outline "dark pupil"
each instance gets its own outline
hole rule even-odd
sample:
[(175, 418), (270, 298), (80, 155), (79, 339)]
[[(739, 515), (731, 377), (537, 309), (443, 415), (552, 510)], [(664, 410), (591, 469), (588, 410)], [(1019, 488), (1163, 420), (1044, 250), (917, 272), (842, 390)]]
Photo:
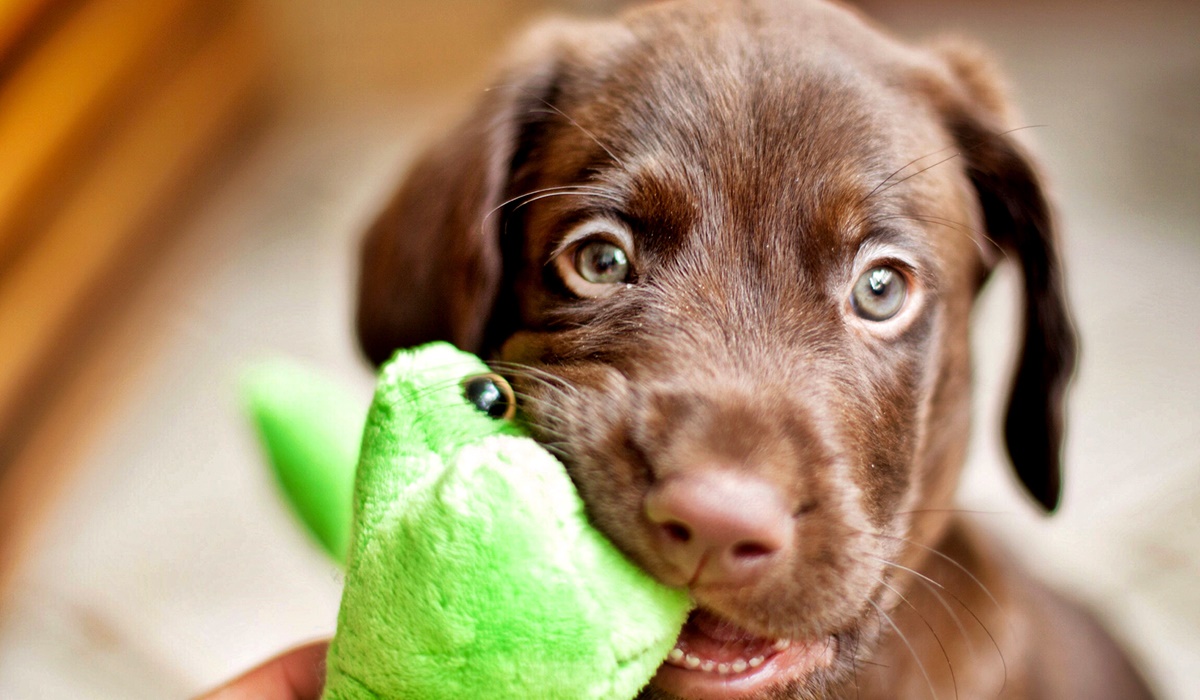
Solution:
[(467, 382), (465, 386), (465, 395), (469, 402), (479, 410), (494, 418), (503, 417), (507, 410), (507, 400), (505, 396), (493, 380), (487, 377), (478, 377)]
[(893, 274), (891, 270), (883, 268), (879, 268), (869, 272), (868, 284), (872, 293), (876, 296), (882, 296), (887, 293), (892, 280)]

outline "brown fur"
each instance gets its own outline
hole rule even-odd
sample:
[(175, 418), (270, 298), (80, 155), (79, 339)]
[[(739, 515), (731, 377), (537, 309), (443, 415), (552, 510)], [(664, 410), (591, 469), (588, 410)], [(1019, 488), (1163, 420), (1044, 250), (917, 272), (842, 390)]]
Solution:
[[(1024, 341), (1005, 428), (1018, 475), (1033, 497), (1051, 511), (1058, 504), (1063, 394), (1076, 357), (1052, 222), (1036, 169), (1013, 138), (1005, 99), (992, 70), (976, 51), (951, 44), (928, 50), (903, 47), (843, 8), (809, 1), (696, 2), (655, 3), (610, 22), (547, 24), (532, 32), (466, 121), (420, 159), (365, 240), (358, 323), (363, 348), (377, 363), (399, 347), (441, 338), (494, 358), (521, 393), (523, 418), (567, 465), (596, 525), (646, 570), (670, 584), (689, 582), (668, 560), (645, 513), (645, 498), (655, 485), (702, 467), (729, 470), (771, 485), (795, 515), (792, 543), (750, 584), (692, 583), (700, 606), (762, 636), (837, 636), (837, 660), (796, 687), (777, 688), (764, 697), (1135, 698), (1149, 693), (1115, 645), (1091, 619), (1029, 579), (953, 510), (953, 495), (966, 450), (969, 416), (968, 320), (975, 296), (999, 258), (1020, 264), (1025, 282)], [(555, 259), (572, 224), (600, 213), (624, 222), (632, 237), (632, 283), (593, 298), (573, 293)], [(883, 329), (852, 316), (849, 287), (880, 243), (900, 252), (914, 292), (908, 317)]]

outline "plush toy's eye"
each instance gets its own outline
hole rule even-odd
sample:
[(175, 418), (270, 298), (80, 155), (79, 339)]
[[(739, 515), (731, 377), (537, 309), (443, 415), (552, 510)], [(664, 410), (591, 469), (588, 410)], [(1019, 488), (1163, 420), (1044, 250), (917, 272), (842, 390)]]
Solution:
[(885, 321), (896, 315), (903, 306), (907, 296), (907, 283), (904, 275), (891, 266), (878, 266), (864, 272), (855, 284), (852, 293), (852, 302), (855, 313), (865, 319), (878, 322)]
[(462, 385), (465, 397), (475, 408), (494, 418), (511, 419), (515, 413), (516, 405), (514, 392), (506, 380), (496, 374), (485, 374), (465, 379)]

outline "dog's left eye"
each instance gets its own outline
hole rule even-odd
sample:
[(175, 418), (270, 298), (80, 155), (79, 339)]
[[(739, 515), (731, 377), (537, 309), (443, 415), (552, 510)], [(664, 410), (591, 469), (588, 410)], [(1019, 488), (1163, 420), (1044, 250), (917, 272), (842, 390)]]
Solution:
[(852, 293), (852, 304), (856, 314), (865, 319), (878, 322), (885, 321), (895, 316), (903, 306), (907, 296), (907, 283), (903, 274), (891, 266), (878, 266), (868, 270), (861, 275), (855, 284)]

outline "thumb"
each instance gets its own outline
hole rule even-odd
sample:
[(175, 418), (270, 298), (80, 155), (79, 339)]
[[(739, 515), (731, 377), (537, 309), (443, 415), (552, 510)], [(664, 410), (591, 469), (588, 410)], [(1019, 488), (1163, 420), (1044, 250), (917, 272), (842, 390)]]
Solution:
[(319, 700), (323, 688), (325, 675), (325, 658), (329, 641), (321, 641), (304, 645), (284, 653), (264, 663), (218, 689), (196, 700)]

